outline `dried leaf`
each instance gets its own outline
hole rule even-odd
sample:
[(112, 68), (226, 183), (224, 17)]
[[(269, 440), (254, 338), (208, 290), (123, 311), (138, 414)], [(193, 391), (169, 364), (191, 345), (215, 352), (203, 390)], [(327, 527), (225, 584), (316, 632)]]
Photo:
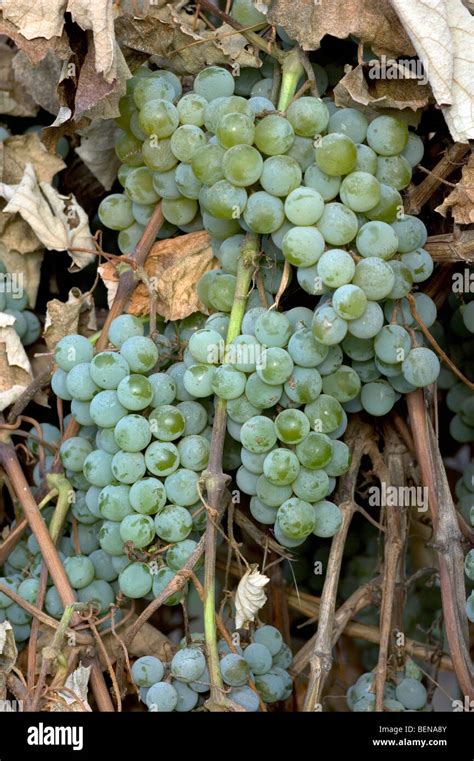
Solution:
[(37, 133), (29, 133), (8, 138), (4, 143), (4, 153), (2, 179), (3, 183), (10, 185), (15, 185), (21, 182), (25, 168), (28, 163), (33, 165), (36, 176), (39, 181), (50, 183), (57, 172), (61, 171), (66, 165), (61, 158), (48, 152)]
[(14, 41), (17, 48), (25, 53), (31, 63), (36, 64), (40, 62), (47, 54), (49, 50), (53, 51), (58, 57), (64, 60), (68, 58), (72, 52), (69, 46), (68, 38), (64, 30), (60, 37), (54, 37), (50, 39), (39, 37), (29, 40), (21, 34), (18, 28), (11, 22), (0, 16), (0, 34), (4, 34)]
[(91, 119), (97, 118), (104, 119), (112, 119), (120, 114), (118, 104), (120, 99), (126, 92), (126, 80), (132, 76), (124, 57), (117, 44), (116, 56), (117, 66), (117, 77), (110, 83), (106, 81), (103, 74), (95, 70), (95, 50), (91, 47), (81, 68), (75, 98), (74, 118), (76, 122), (81, 116), (86, 116)]
[[(153, 626), (146, 621), (140, 628), (131, 643), (128, 649), (129, 655), (135, 657), (140, 657), (144, 655), (153, 655), (165, 661), (170, 660), (170, 656), (173, 651), (173, 646), (170, 640), (163, 634)], [(110, 632), (104, 635), (102, 639), (108, 655), (112, 663), (116, 661), (118, 653), (121, 649), (120, 641)], [(117, 633), (122, 640), (125, 638), (127, 631), (134, 623), (139, 616), (133, 614), (125, 626), (118, 629)], [(101, 656), (101, 662), (104, 668), (106, 665)]]
[(67, 12), (71, 14), (74, 21), (84, 30), (91, 30), (93, 35), (95, 54), (95, 68), (97, 72), (103, 74), (106, 82), (112, 82), (117, 77), (115, 36), (114, 27), (114, 3), (109, 1), (105, 2), (97, 2), (97, 0), (68, 0), (67, 7)]
[(5, 265), (9, 273), (14, 273), (20, 278), (22, 278), (23, 287), (28, 296), (29, 306), (33, 308), (35, 306), (40, 280), (41, 269), (44, 253), (42, 249), (35, 251), (24, 253), (19, 252), (6, 246), (3, 240), (0, 244), (0, 259)]
[(37, 104), (50, 113), (56, 115), (60, 108), (60, 101), (58, 95), (57, 88), (60, 80), (63, 63), (50, 48), (40, 62), (33, 66), (25, 52), (20, 50), (16, 55), (13, 62), (15, 77)]
[(12, 22), (26, 39), (31, 40), (38, 37), (50, 38), (61, 35), (64, 22), (64, 12), (66, 8), (66, 0), (37, 0), (33, 2), (29, 0), (3, 0), (2, 5), (3, 17)]
[(403, 0), (391, 0), (425, 68), (437, 102), (441, 107), (454, 141), (465, 142), (474, 137), (474, 114), (472, 88), (472, 75), (474, 60), (474, 18), (459, 0), (412, 0), (409, 4)]
[[(381, 78), (371, 79), (365, 76), (367, 70), (360, 64), (353, 69), (349, 69), (334, 89), (335, 103), (339, 106), (360, 108), (361, 105), (365, 107), (363, 111), (369, 118), (383, 114), (392, 114), (414, 126), (419, 123), (421, 114), (412, 113), (418, 111), (428, 105), (431, 99), (431, 92), (428, 85), (420, 85), (417, 80), (410, 78), (403, 78), (390, 80)], [(371, 65), (369, 72), (375, 69)]]
[(68, 293), (68, 302), (62, 302), (57, 299), (50, 300), (47, 305), (47, 310), (44, 328), (44, 339), (49, 349), (53, 350), (58, 341), (66, 335), (77, 333), (88, 336), (96, 331), (95, 309), (93, 299), (90, 293), (82, 294), (78, 288), (74, 288)]
[(0, 622), (0, 672), (4, 674), (9, 673), (15, 664), (18, 654), (15, 641), (14, 631), (9, 621)]
[(75, 150), (90, 171), (99, 181), (106, 190), (110, 190), (115, 180), (120, 162), (116, 155), (114, 148), (116, 137), (120, 130), (112, 120), (101, 120), (97, 119), (84, 129), (77, 131), (81, 138), (81, 144)]
[(13, 326), (15, 320), (13, 316), (0, 312), (0, 412), (17, 400), (32, 380), (31, 366), (22, 343)]
[(263, 588), (269, 583), (270, 578), (259, 572), (258, 567), (254, 565), (247, 571), (241, 579), (238, 585), (235, 596), (235, 602), (236, 614), (235, 621), (236, 629), (245, 628), (249, 628), (249, 623), (254, 621), (259, 610), (265, 605), (267, 598)]
[(389, 0), (346, 0), (342, 8), (340, 0), (324, 0), (324, 2), (308, 2), (304, 0), (264, 0), (260, 0), (258, 7), (261, 11), (268, 7), (268, 19), (270, 23), (283, 26), (289, 36), (297, 41), (306, 50), (319, 49), (322, 38), (326, 35), (342, 38), (352, 35), (365, 44), (369, 44), (377, 55), (383, 54), (396, 57), (400, 55), (413, 55), (415, 51), (411, 42)]
[(16, 79), (12, 65), (16, 52), (4, 43), (0, 43), (0, 113), (11, 116), (27, 117), (36, 115), (38, 111), (38, 107), (35, 102)]
[[(163, 8), (150, 7), (150, 13), (144, 18), (125, 16), (117, 19), (115, 25), (117, 40), (120, 46), (154, 56), (153, 60), (158, 64), (172, 69), (181, 74), (197, 74), (205, 65), (220, 64), (235, 64), (231, 45), (238, 45), (237, 56), (239, 66), (259, 67), (260, 63), (257, 53), (245, 41), (246, 48), (242, 39), (232, 42), (232, 37), (222, 38), (222, 32), (216, 33), (202, 28), (198, 25), (197, 29), (193, 31), (192, 24), (194, 15), (189, 15), (185, 11), (177, 12), (170, 4)], [(242, 38), (237, 33), (235, 38)]]
[(9, 213), (18, 212), (27, 221), (46, 248), (60, 251), (67, 250), (73, 261), (72, 270), (82, 269), (95, 259), (95, 254), (75, 252), (73, 248), (85, 248), (94, 251), (94, 242), (89, 229), (88, 217), (73, 195), (63, 196), (47, 182), (38, 183), (33, 166), (27, 163), (21, 183), (15, 186), (0, 184), (0, 193), (8, 202), (3, 211)]
[[(68, 705), (68, 709), (60, 702), (52, 702), (50, 705), (51, 712), (78, 711), (92, 711), (88, 701), (88, 688), (90, 676), (91, 666), (85, 667), (80, 663), (78, 667), (68, 676), (63, 686), (72, 692), (67, 692), (60, 690), (57, 691), (58, 696)], [(78, 701), (70, 694), (72, 693), (77, 696)]]
[(453, 190), (435, 210), (443, 216), (447, 217), (449, 209), (455, 222), (460, 225), (467, 225), (474, 222), (474, 154), (471, 153), (467, 164), (463, 167), (461, 179)]
[[(203, 231), (192, 233), (176, 238), (166, 239), (155, 243), (146, 260), (145, 271), (155, 288), (157, 296), (157, 312), (166, 320), (174, 320), (181, 319), (197, 311), (207, 312), (205, 306), (199, 301), (196, 291), (196, 283), (205, 272), (218, 266), (217, 260), (214, 259), (208, 234)], [(149, 310), (150, 299), (148, 291), (143, 283), (139, 283), (132, 296), (128, 308), (130, 314), (146, 314)], [(109, 305), (113, 302), (117, 288), (118, 276), (116, 268), (112, 263), (106, 263), (98, 269), (107, 288)]]

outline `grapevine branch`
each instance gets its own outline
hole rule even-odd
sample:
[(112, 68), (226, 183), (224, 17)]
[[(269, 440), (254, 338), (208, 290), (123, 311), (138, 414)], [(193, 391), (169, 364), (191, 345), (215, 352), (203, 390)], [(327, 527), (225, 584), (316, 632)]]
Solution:
[(419, 185), (408, 191), (407, 196), (407, 213), (417, 215), (426, 202), (429, 200), (438, 187), (442, 184), (443, 180), (451, 174), (470, 150), (469, 144), (460, 143), (456, 143), (450, 146), (443, 157), (433, 169), (433, 173), (427, 176)]

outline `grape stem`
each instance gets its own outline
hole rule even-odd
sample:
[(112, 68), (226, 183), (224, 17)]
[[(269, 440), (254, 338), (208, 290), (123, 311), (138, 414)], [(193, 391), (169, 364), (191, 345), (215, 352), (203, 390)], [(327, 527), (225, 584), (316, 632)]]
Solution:
[(304, 72), (304, 68), (301, 59), (299, 48), (294, 48), (285, 54), (282, 63), (282, 80), (278, 102), (277, 106), (277, 110), (282, 112), (286, 111), (292, 101), (297, 89), (298, 82)]
[[(215, 601), (216, 544), (217, 526), (225, 508), (225, 501), (223, 497), (229, 477), (223, 473), (222, 461), (227, 418), (226, 400), (218, 398), (216, 406), (211, 441), (208, 469), (203, 473), (202, 479), (207, 495), (207, 523), (205, 535), (204, 602), (204, 626), (211, 690), (209, 705), (210, 710), (221, 710), (226, 704), (219, 664), (217, 645)], [(248, 233), (241, 248), (238, 264), (236, 287), (226, 340), (226, 349), (240, 333), (249, 291), (259, 252), (259, 239), (254, 233)]]

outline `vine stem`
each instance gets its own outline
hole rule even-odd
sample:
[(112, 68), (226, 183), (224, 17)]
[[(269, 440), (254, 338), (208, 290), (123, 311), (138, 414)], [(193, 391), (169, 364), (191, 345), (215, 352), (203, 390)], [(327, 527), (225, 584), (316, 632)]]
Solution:
[(301, 59), (299, 50), (295, 48), (285, 55), (282, 62), (282, 79), (279, 97), (277, 107), (277, 111), (286, 111), (292, 101), (297, 89), (298, 82), (301, 76), (304, 72), (304, 68)]
[[(217, 527), (225, 507), (223, 496), (229, 477), (224, 474), (222, 467), (222, 460), (227, 419), (226, 400), (219, 398), (216, 404), (212, 433), (208, 468), (203, 474), (202, 478), (207, 494), (207, 523), (205, 535), (204, 602), (204, 629), (211, 688), (209, 706), (219, 710), (226, 704), (219, 664), (217, 645), (215, 599), (216, 543)], [(259, 246), (258, 236), (250, 232), (244, 240), (239, 257), (236, 286), (225, 345), (226, 349), (240, 333), (242, 323), (253, 274), (256, 268)]]

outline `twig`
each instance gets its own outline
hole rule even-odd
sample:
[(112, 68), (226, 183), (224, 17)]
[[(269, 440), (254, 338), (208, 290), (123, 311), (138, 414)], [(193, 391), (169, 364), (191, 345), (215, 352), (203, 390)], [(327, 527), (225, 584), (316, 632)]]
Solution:
[(462, 693), (472, 699), (474, 692), (474, 671), (469, 652), (469, 639), (465, 608), (464, 557), (455, 509), (450, 492), (442, 459), (433, 432), (431, 424), (426, 414), (422, 390), (418, 389), (407, 395), (407, 401), (412, 429), (423, 483), (428, 489), (430, 511), (439, 563), (441, 594), (446, 633), (454, 668)]
[(436, 263), (446, 264), (449, 263), (458, 263), (472, 264), (474, 261), (474, 230), (464, 230), (457, 237), (451, 233), (429, 236), (424, 247), (429, 253)]
[(16, 419), (23, 411), (34, 397), (39, 390), (49, 385), (53, 368), (54, 362), (52, 357), (46, 368), (38, 375), (33, 379), (13, 405), (10, 410), (7, 419), (9, 423), (13, 423)]
[(454, 143), (446, 152), (444, 156), (433, 169), (433, 173), (426, 177), (419, 185), (408, 191), (407, 206), (406, 211), (410, 214), (418, 214), (423, 206), (431, 197), (436, 190), (440, 185), (443, 179), (450, 175), (459, 165), (459, 163), (470, 150), (469, 144), (459, 143)]

